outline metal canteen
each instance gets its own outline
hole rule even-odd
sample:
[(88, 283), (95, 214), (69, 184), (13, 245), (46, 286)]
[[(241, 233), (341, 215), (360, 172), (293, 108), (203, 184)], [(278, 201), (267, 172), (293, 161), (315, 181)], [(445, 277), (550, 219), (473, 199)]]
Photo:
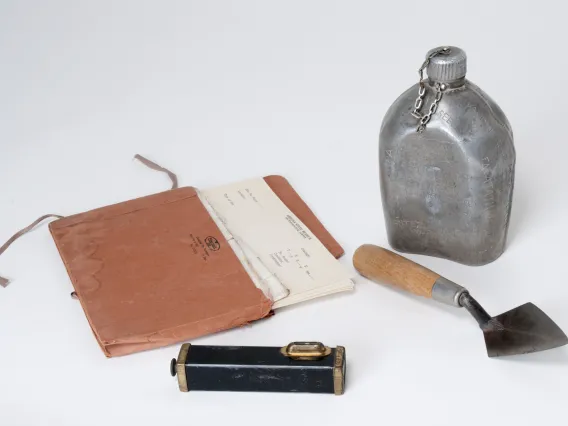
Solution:
[(389, 243), (396, 251), (440, 257), (468, 265), (482, 265), (494, 261), (504, 252), (510, 219), (514, 182), (516, 155), (511, 127), (505, 115), (498, 105), (475, 84), (466, 79), (467, 59), (464, 50), (451, 45), (430, 50), (419, 72), (420, 81), (401, 95), (388, 110), (382, 122), (379, 139), (379, 157), (381, 194)]

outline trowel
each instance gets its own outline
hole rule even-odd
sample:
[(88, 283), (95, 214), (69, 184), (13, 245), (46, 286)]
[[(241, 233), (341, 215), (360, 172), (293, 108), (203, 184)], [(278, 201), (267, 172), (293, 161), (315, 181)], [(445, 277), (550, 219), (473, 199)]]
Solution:
[(545, 313), (532, 303), (527, 303), (492, 318), (470, 294), (467, 289), (414, 262), (386, 249), (374, 245), (366, 244), (357, 249), (353, 257), (354, 267), (361, 275), (373, 281), (393, 285), (408, 292), (457, 307), (464, 307), (477, 321), (484, 335), (488, 357), (495, 357), (531, 353), (551, 349), (568, 344), (568, 337)]

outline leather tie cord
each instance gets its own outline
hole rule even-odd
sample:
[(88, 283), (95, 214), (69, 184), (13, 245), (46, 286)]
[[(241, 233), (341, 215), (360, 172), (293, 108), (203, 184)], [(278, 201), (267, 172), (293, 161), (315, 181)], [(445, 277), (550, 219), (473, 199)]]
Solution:
[[(53, 214), (47, 214), (42, 216), (26, 227), (17, 232), (4, 243), (0, 248), (0, 256), (8, 249), (8, 247), (21, 237), (32, 230), (36, 226), (46, 219), (51, 218), (62, 219), (64, 216)], [(172, 189), (178, 188), (178, 180), (176, 174), (165, 168), (164, 168), (157, 164), (138, 154), (136, 154), (134, 158), (138, 160), (151, 169), (166, 173), (169, 177), (172, 183)], [(0, 276), (0, 286), (7, 287), (10, 282), (7, 278)]]
[[(19, 238), (32, 230), (36, 226), (44, 220), (48, 218), (54, 217), (59, 219), (63, 217), (63, 216), (52, 214), (46, 214), (37, 219), (32, 223), (26, 227), (21, 230), (17, 232), (4, 243), (0, 248), (0, 255), (13, 243)], [(0, 285), (5, 288), (9, 283), (9, 279), (0, 276)]]
[(159, 171), (166, 173), (169, 177), (172, 183), (171, 189), (175, 189), (178, 188), (178, 180), (176, 174), (165, 168), (145, 158), (138, 154), (136, 154), (134, 158), (138, 160), (148, 167), (154, 170)]

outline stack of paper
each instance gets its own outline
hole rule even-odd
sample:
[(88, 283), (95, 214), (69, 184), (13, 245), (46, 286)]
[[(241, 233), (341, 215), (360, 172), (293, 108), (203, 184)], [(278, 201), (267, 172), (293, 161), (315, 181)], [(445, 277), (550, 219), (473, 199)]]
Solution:
[(205, 190), (199, 192), (200, 197), (254, 282), (274, 303), (274, 309), (339, 292), (353, 290), (354, 284), (347, 270), (329, 252), (315, 236), (286, 206), (269, 187), (263, 179), (253, 179)]

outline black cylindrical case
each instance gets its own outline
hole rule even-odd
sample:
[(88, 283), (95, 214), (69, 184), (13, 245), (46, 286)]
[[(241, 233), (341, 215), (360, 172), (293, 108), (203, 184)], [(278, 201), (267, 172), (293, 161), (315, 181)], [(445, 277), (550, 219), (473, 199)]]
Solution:
[(177, 377), (180, 391), (237, 391), (260, 392), (291, 392), (324, 393), (339, 395), (344, 393), (346, 370), (346, 356), (344, 347), (330, 348), (318, 342), (294, 342), (284, 347), (232, 346), (207, 346), (183, 344), (180, 350), (178, 358), (171, 361), (171, 374)]

